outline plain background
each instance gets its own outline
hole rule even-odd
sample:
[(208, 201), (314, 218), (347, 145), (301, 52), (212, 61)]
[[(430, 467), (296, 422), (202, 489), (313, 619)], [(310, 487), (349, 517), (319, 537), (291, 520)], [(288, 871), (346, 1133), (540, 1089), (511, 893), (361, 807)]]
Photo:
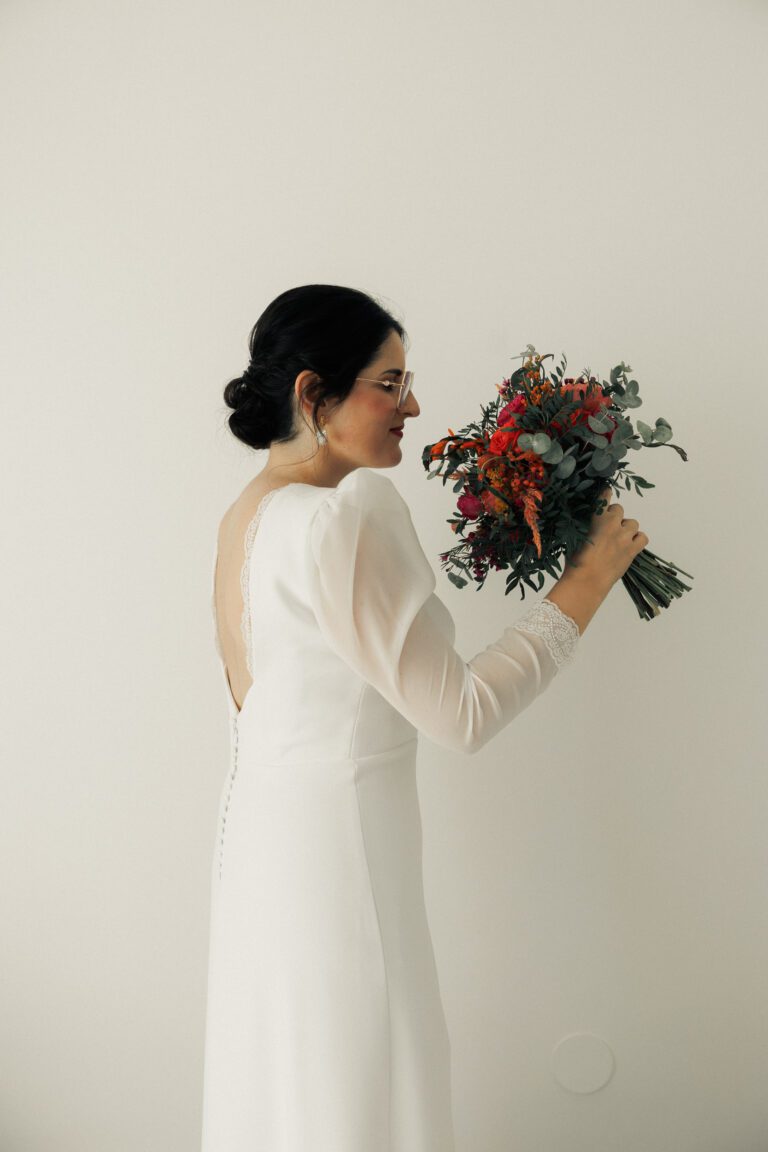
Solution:
[(477, 757), (452, 756), (422, 738), (418, 784), (423, 808), (425, 889), (453, 1049), (456, 1134), (461, 1152), (763, 1152), (768, 1148), (768, 867), (765, 700), (765, 379), (768, 8), (754, 1), (617, 3), (550, 0), (264, 2), (6, 0), (0, 8), (2, 355), (3, 636), (0, 963), (0, 1146), (3, 1152), (192, 1152), (199, 1148), (210, 876), (218, 798), (227, 767), (228, 721), (210, 619), (210, 562), (223, 510), (265, 462), (228, 433), (222, 386), (247, 365), (247, 334), (271, 298), (298, 283), (335, 282), (371, 291), (406, 324), (421, 416), (409, 424), (401, 464), (389, 474), (407, 501), (468, 659), (531, 604), (491, 577), (480, 595), (450, 585), (437, 557), (450, 543), (451, 490), (425, 483), (421, 447), (475, 418), (528, 343), (602, 379), (623, 359), (640, 383), (640, 420), (667, 419), (689, 462), (670, 449), (631, 453), (627, 464), (657, 487), (623, 499), (658, 553), (694, 575), (693, 590), (646, 624), (619, 583), (582, 638), (577, 663)]

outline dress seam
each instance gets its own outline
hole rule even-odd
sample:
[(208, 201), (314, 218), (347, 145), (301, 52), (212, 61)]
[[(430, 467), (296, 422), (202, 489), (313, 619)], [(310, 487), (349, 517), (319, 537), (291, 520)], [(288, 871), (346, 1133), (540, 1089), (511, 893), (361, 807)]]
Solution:
[(358, 788), (358, 778), (355, 772), (354, 780), (356, 804), (364, 857), (371, 895), (376, 917), (386, 994), (387, 1010), (388, 1086), (387, 1109), (387, 1148), (391, 1149), (392, 1085), (392, 1066), (391, 1009), (389, 987), (389, 979), (378, 905), (371, 874)]
[(354, 760), (355, 758), (352, 753), (355, 743), (359, 719), (362, 708), (362, 703), (368, 682), (362, 681), (359, 691), (358, 700), (353, 723), (351, 727), (351, 733), (347, 760)]

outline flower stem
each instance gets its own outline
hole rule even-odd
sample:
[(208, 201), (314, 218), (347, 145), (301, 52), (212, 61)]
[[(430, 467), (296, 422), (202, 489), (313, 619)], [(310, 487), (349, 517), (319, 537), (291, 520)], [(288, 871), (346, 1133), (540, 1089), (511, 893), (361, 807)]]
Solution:
[(679, 598), (684, 590), (691, 591), (690, 587), (678, 579), (678, 573), (693, 578), (690, 574), (677, 567), (674, 563), (662, 560), (648, 549), (644, 549), (634, 558), (633, 562), (621, 578), (642, 619), (649, 620), (659, 615), (661, 607), (668, 608), (673, 598)]

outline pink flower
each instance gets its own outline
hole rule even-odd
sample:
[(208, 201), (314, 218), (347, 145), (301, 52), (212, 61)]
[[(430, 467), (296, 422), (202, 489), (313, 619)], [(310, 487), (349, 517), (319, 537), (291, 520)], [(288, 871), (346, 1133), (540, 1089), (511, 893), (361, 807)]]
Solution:
[(500, 410), (497, 417), (497, 426), (500, 427), (510, 423), (514, 423), (513, 417), (514, 415), (525, 411), (527, 406), (525, 398), (522, 394), (516, 394), (511, 401)]

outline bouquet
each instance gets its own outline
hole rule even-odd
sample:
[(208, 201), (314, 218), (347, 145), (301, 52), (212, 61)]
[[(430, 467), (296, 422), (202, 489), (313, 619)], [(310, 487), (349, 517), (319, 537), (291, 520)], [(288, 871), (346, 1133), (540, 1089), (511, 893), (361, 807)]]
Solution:
[[(586, 540), (594, 513), (601, 514), (609, 501), (600, 498), (606, 486), (617, 488), (623, 478), (627, 490), (633, 484), (637, 493), (656, 486), (629, 470), (624, 459), (629, 449), (672, 447), (687, 462), (687, 453), (671, 442), (672, 427), (660, 417), (653, 428), (638, 419), (636, 432), (626, 411), (641, 406), (637, 380), (626, 378), (632, 367), (622, 362), (611, 370), (609, 382), (598, 382), (588, 368), (577, 378), (563, 378), (566, 356), (549, 378), (542, 363), (552, 355), (539, 356), (529, 343), (521, 367), (496, 387), (499, 395), (481, 410), (481, 419), (422, 449), (422, 462), (431, 480), (443, 471), (443, 483), (454, 479), (453, 492), (458, 492), (457, 515), (447, 521), (463, 541), (439, 556), (450, 580), (460, 589), (468, 583), (461, 570), (482, 586), (490, 568), (508, 570), (505, 595), (519, 584), (522, 599), (525, 595), (524, 583), (540, 592), (546, 573), (558, 578), (560, 555), (568, 559)], [(671, 562), (662, 560), (647, 548), (639, 552), (621, 579), (642, 618), (649, 621), (690, 587), (679, 580), (679, 575), (691, 576)]]

